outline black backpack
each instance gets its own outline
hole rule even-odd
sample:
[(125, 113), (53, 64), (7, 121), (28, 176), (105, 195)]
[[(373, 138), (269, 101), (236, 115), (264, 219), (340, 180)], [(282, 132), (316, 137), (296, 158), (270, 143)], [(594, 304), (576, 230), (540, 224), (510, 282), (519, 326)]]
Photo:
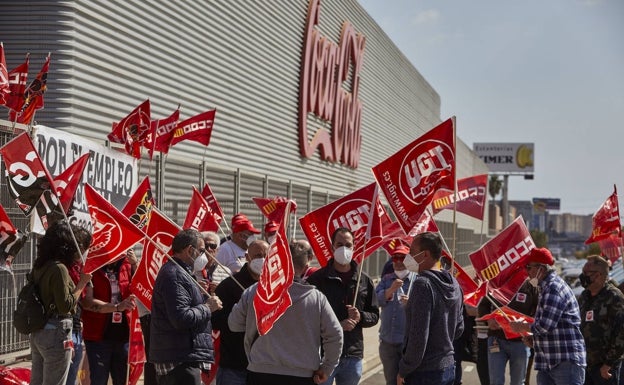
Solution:
[(17, 298), (17, 304), (16, 309), (13, 314), (13, 324), (17, 331), (23, 334), (29, 334), (43, 328), (47, 322), (50, 316), (40, 296), (37, 284), (35, 283), (31, 273), (27, 277), (27, 283), (20, 291)]

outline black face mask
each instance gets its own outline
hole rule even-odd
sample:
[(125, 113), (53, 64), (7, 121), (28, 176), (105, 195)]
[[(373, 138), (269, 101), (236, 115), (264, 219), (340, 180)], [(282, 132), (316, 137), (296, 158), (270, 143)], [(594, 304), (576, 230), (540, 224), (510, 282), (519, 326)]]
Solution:
[(591, 278), (590, 276), (583, 273), (579, 275), (579, 280), (583, 288), (586, 288), (592, 283)]

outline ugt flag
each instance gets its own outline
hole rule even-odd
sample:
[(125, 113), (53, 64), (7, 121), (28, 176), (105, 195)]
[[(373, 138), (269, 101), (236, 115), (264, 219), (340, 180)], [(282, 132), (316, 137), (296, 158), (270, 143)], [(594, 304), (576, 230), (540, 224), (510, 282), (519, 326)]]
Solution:
[[(342, 227), (350, 229), (354, 236), (354, 243), (353, 252), (354, 260), (360, 259), (366, 243), (366, 254), (364, 259), (383, 243), (382, 225), (383, 221), (390, 222), (389, 218), (383, 219), (388, 216), (376, 193), (377, 189), (376, 183), (372, 183), (338, 200), (308, 213), (299, 219), (301, 227), (310, 243), (315, 254), (321, 266), (325, 266), (328, 260), (333, 257), (331, 237), (335, 230)], [(369, 216), (372, 211), (373, 217), (369, 222)], [(372, 204), (377, 208), (371, 211)], [(371, 227), (368, 236), (369, 224)]]
[(476, 251), (468, 255), (478, 276), (483, 281), (488, 281), (488, 291), (500, 302), (505, 304), (509, 303), (527, 277), (526, 270), (520, 262), (526, 257), (535, 246), (531, 236), (521, 216), (513, 221), (510, 225)]
[(217, 232), (222, 218), (213, 211), (207, 201), (204, 199), (195, 186), (192, 186), (192, 195), (183, 227), (184, 229), (191, 228), (200, 232), (207, 231)]
[(619, 207), (616, 188), (614, 184), (614, 191), (598, 210), (597, 210), (592, 219), (592, 234), (585, 242), (585, 244), (589, 244), (595, 242), (608, 238), (612, 234), (614, 233), (621, 238), (621, 228)]
[(441, 189), (453, 191), (455, 187), (455, 119), (451, 118), (434, 128), (379, 164), (372, 168), (374, 176), (404, 232), (409, 233), (433, 198), (434, 193)]

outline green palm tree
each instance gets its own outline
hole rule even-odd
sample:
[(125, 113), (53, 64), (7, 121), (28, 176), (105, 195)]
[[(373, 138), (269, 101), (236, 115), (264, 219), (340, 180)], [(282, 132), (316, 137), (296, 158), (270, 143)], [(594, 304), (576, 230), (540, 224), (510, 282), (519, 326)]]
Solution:
[(494, 201), (496, 197), (501, 191), (503, 185), (503, 181), (499, 179), (499, 176), (495, 174), (491, 175), (489, 176), (488, 190), (490, 197), (491, 195), (492, 201)]

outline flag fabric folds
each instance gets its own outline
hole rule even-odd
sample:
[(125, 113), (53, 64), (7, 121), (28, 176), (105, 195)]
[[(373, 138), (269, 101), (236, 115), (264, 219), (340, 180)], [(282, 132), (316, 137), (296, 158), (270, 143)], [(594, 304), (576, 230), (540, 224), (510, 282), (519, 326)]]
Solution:
[(410, 231), (432, 200), (435, 192), (442, 189), (454, 191), (455, 187), (455, 118), (451, 118), (434, 128), (371, 169), (392, 211), (406, 234)]
[(585, 243), (588, 244), (602, 240), (610, 237), (611, 234), (615, 234), (621, 238), (622, 237), (621, 230), (619, 207), (616, 188), (614, 185), (614, 191), (601, 206), (592, 217), (592, 233)]
[[(256, 204), (265, 217), (270, 221), (278, 223), (282, 220), (287, 206), (290, 207), (290, 212), (292, 213), (296, 211), (297, 206), (295, 201), (282, 197), (277, 196), (273, 199), (265, 198), (253, 197), (252, 199)], [(289, 202), (291, 204), (288, 206)]]
[(27, 55), (25, 61), (12, 70), (8, 72), (9, 89), (10, 93), (6, 96), (4, 105), (11, 110), (16, 112), (21, 111), (24, 103), (24, 94), (27, 82), (29, 63), (29, 55)]
[(152, 192), (149, 176), (145, 176), (144, 178), (122, 209), (122, 214), (129, 218), (132, 223), (139, 229), (144, 230), (149, 221), (152, 210), (156, 204)]
[(613, 265), (622, 255), (624, 243), (621, 237), (615, 234), (611, 234), (608, 238), (602, 239), (598, 241), (599, 246), (601, 250), (602, 255), (606, 256), (611, 262)]
[[(308, 213), (299, 219), (301, 227), (311, 245), (317, 259), (322, 266), (326, 265), (328, 260), (333, 257), (331, 245), (331, 236), (336, 229), (343, 227), (350, 229), (354, 236), (353, 259), (361, 261), (364, 249), (368, 226), (370, 225), (371, 229), (366, 246), (366, 253), (365, 258), (372, 253), (384, 242), (382, 230), (382, 222), (391, 223), (389, 217), (375, 193), (377, 189), (376, 183), (372, 183), (342, 198)], [(371, 212), (375, 214), (369, 224), (369, 215)], [(371, 211), (371, 202), (376, 205), (376, 209)]]
[(80, 157), (71, 165), (55, 178), (53, 182), (55, 189), (63, 210), (67, 213), (70, 208), (78, 186), (82, 178), (83, 173), (91, 154), (87, 153)]
[[(13, 224), (6, 212), (4, 208), (0, 205), (0, 252), (13, 256), (17, 255), (29, 237), (17, 229)], [(5, 261), (0, 261), (0, 269)]]
[(191, 228), (201, 232), (204, 231), (210, 231), (217, 232), (222, 218), (213, 211), (208, 203), (199, 192), (195, 186), (192, 186), (192, 195), (183, 227), (184, 229)]
[(112, 142), (125, 144), (126, 153), (138, 159), (141, 155), (141, 148), (145, 142), (150, 132), (151, 124), (151, 108), (149, 99), (147, 99), (133, 110), (130, 114), (117, 123), (113, 123), (112, 132), (107, 135), (108, 139)]
[[(445, 209), (452, 209), (456, 206), (456, 210), (477, 219), (482, 220), (484, 216), (487, 188), (488, 174), (483, 174), (457, 180), (457, 193), (440, 190), (435, 193), (432, 201), (433, 213), (435, 214)], [(457, 202), (454, 201), (457, 195)]]
[(149, 311), (151, 308), (154, 282), (160, 269), (164, 263), (167, 257), (172, 255), (171, 247), (174, 236), (182, 229), (156, 208), (153, 208), (146, 229), (146, 238), (143, 243), (143, 251), (141, 259), (131, 282), (130, 289)]
[(11, 110), (9, 117), (9, 120), (24, 124), (30, 124), (34, 117), (35, 112), (44, 107), (44, 99), (43, 95), (47, 88), (47, 75), (49, 70), (50, 60), (50, 55), (48, 55), (42, 68), (37, 76), (24, 91), (23, 99), (24, 98), (21, 110)]
[(521, 216), (514, 220), (511, 224), (477, 250), (469, 255), (470, 259), (479, 279), (487, 282), (489, 291), (495, 299), (504, 304), (508, 304), (528, 276), (522, 262), (536, 246)]
[[(53, 185), (52, 178), (40, 158), (28, 133), (24, 132), (19, 135), (0, 148), (0, 153), (5, 164), (8, 190), (11, 195), (15, 200), (19, 208), (28, 216), (32, 211), (40, 200), (45, 191), (52, 191)], [(58, 204), (58, 200), (52, 203), (51, 208)], [(56, 195), (53, 193), (50, 199), (54, 199)]]
[(103, 266), (116, 261), (124, 257), (127, 250), (145, 237), (145, 234), (141, 231), (125, 216), (103, 197), (89, 184), (85, 184), (85, 195), (87, 202), (93, 228), (92, 236), (92, 240), (85, 263), (83, 270), (86, 273), (91, 273)]
[(180, 112), (178, 107), (169, 117), (162, 119), (152, 120), (150, 124), (150, 132), (143, 145), (148, 149), (150, 160), (152, 159), (154, 150), (166, 154), (168, 153), (169, 147), (174, 131), (178, 125)]
[(485, 321), (492, 319), (496, 321), (501, 327), (507, 339), (519, 338), (523, 335), (514, 332), (511, 328), (510, 322), (519, 322), (524, 321), (530, 323), (534, 323), (534, 318), (514, 310), (506, 306), (502, 306), (491, 313), (477, 319), (477, 321)]
[(287, 204), (283, 216), (278, 223), (280, 225), (277, 232), (276, 241), (270, 245), (269, 252), (264, 264), (253, 301), (253, 305), (255, 312), (258, 331), (260, 335), (264, 335), (270, 331), (274, 324), (284, 313), (293, 302), (287, 289), (292, 285), (294, 274), (294, 269), (286, 232), (290, 210), (289, 204)]
[(210, 110), (187, 119), (179, 123), (174, 132), (170, 143), (170, 147), (182, 141), (187, 140), (195, 141), (208, 147), (210, 139), (215, 116), (217, 110)]
[(145, 345), (139, 317), (138, 308), (135, 307), (128, 315), (129, 334), (128, 349), (128, 368), (126, 385), (136, 385), (138, 382), (143, 371), (144, 365), (146, 361)]
[(0, 105), (5, 105), (7, 99), (10, 93), (9, 81), (8, 68), (7, 70), (6, 60), (5, 56), (3, 43), (0, 42)]
[(201, 196), (205, 199), (212, 211), (218, 215), (219, 217), (224, 218), (224, 214), (219, 204), (208, 183), (205, 184), (201, 192)]

